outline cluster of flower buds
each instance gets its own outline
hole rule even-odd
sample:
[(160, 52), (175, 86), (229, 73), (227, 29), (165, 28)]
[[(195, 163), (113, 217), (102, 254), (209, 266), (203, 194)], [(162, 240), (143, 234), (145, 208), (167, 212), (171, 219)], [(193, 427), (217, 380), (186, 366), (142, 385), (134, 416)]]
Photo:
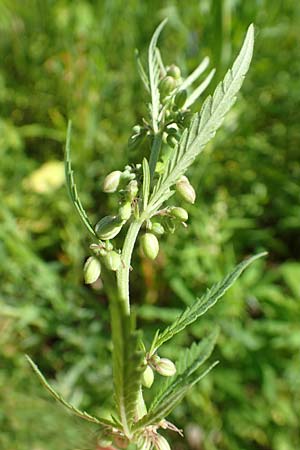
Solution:
[(170, 360), (166, 358), (161, 358), (155, 354), (149, 358), (145, 358), (146, 367), (142, 375), (142, 385), (150, 389), (154, 380), (154, 370), (158, 373), (163, 376), (168, 377), (175, 375), (176, 371), (176, 367), (174, 363)]

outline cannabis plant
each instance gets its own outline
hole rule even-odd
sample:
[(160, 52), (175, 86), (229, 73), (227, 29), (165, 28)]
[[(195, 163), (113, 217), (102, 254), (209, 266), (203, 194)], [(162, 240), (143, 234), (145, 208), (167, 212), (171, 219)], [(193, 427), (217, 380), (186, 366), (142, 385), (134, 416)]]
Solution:
[[(178, 316), (174, 323), (161, 330), (157, 330), (150, 343), (144, 341), (142, 331), (137, 329), (131, 309), (129, 284), (132, 254), (138, 238), (144, 257), (154, 260), (159, 252), (159, 242), (166, 233), (174, 233), (179, 226), (187, 227), (188, 215), (183, 202), (194, 203), (196, 199), (195, 191), (185, 173), (220, 127), (226, 114), (234, 103), (249, 66), (253, 52), (254, 30), (251, 24), (248, 30), (242, 47), (233, 65), (213, 94), (206, 98), (199, 112), (192, 113), (190, 108), (206, 89), (215, 74), (213, 69), (194, 89), (193, 86), (209, 66), (209, 61), (206, 57), (191, 74), (184, 78), (176, 65), (165, 66), (157, 45), (158, 38), (166, 22), (164, 20), (155, 31), (149, 46), (147, 71), (145, 69), (137, 52), (137, 66), (142, 82), (150, 97), (147, 114), (140, 124), (135, 125), (128, 143), (129, 149), (138, 149), (142, 155), (138, 163), (119, 168), (107, 175), (103, 182), (103, 191), (118, 198), (118, 210), (103, 218), (94, 226), (91, 222), (79, 198), (73, 175), (70, 152), (71, 123), (68, 127), (65, 164), (67, 185), (72, 202), (91, 238), (90, 254), (84, 266), (85, 283), (94, 283), (101, 276), (109, 300), (113, 349), (112, 353), (114, 401), (114, 409), (109, 417), (96, 417), (71, 405), (51, 387), (32, 360), (28, 358), (32, 367), (52, 396), (72, 412), (83, 419), (95, 423), (99, 428), (98, 445), (104, 447), (127, 448), (130, 444), (144, 450), (168, 450), (170, 446), (160, 430), (169, 429), (182, 434), (181, 430), (167, 420), (168, 416), (189, 390), (211, 370), (218, 362), (207, 363), (217, 338), (217, 329), (200, 342), (194, 342), (177, 363), (159, 356), (161, 346), (194, 322), (220, 299), (247, 266), (263, 254), (253, 256), (240, 264), (219, 283), (206, 292)], [(144, 402), (144, 390), (149, 388), (160, 378), (160, 386), (149, 405)], [(150, 149), (150, 154), (145, 156), (145, 149)]]

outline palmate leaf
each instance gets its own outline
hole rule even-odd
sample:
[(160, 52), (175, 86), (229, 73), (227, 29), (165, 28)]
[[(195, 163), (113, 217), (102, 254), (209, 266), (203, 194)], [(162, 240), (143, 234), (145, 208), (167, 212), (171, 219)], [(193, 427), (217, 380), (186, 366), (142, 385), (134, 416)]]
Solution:
[(131, 431), (132, 425), (136, 418), (138, 398), (141, 382), (141, 378), (143, 367), (143, 354), (140, 348), (140, 335), (136, 332), (131, 332), (130, 318), (120, 313), (119, 308), (123, 307), (115, 298), (110, 302), (112, 326), (112, 335), (114, 348), (113, 353), (113, 368), (114, 384), (115, 400), (119, 419), (122, 424), (124, 431), (127, 436), (131, 436)]
[(158, 122), (160, 103), (160, 96), (158, 87), (160, 78), (161, 70), (161, 64), (162, 64), (159, 52), (158, 52), (156, 47), (159, 36), (162, 30), (166, 23), (167, 19), (165, 19), (156, 29), (153, 35), (149, 46), (148, 55), (149, 76), (151, 97), (151, 105), (152, 125), (155, 134), (158, 130)]
[(234, 63), (232, 68), (228, 70), (223, 81), (217, 87), (213, 95), (208, 97), (205, 101), (200, 112), (194, 115), (189, 128), (184, 131), (180, 140), (169, 159), (164, 172), (160, 177), (153, 191), (149, 204), (149, 209), (155, 209), (161, 205), (161, 199), (163, 195), (184, 173), (204, 147), (214, 136), (217, 130), (221, 125), (226, 114), (234, 103), (250, 64), (253, 52), (254, 36), (254, 27), (250, 24), (244, 42), (239, 54)]
[(216, 284), (201, 297), (197, 299), (195, 303), (188, 307), (184, 311), (175, 321), (162, 332), (156, 335), (155, 339), (151, 347), (151, 352), (152, 354), (164, 343), (170, 339), (196, 320), (217, 302), (233, 284), (245, 269), (254, 261), (267, 254), (266, 252), (262, 252), (247, 259), (241, 263), (229, 274), (223, 279), (220, 283)]
[(116, 426), (116, 424), (106, 419), (98, 418), (91, 415), (84, 411), (80, 410), (68, 402), (58, 393), (54, 390), (52, 386), (48, 383), (46, 379), (37, 366), (27, 354), (26, 358), (37, 376), (42, 384), (52, 396), (56, 400), (70, 411), (75, 415), (83, 419), (88, 421), (105, 427), (109, 426), (112, 427)]
[(72, 167), (71, 162), (71, 120), (68, 124), (67, 135), (65, 153), (65, 174), (68, 192), (72, 202), (75, 208), (79, 215), (81, 220), (93, 238), (97, 238), (96, 234), (90, 221), (83, 207), (78, 194), (76, 185), (74, 179)]
[(181, 352), (177, 361), (176, 362), (176, 378), (173, 377), (165, 378), (159, 391), (153, 400), (148, 411), (150, 412), (160, 403), (162, 402), (164, 398), (171, 394), (174, 389), (181, 384), (182, 377), (187, 378), (191, 376), (211, 355), (213, 350), (220, 330), (217, 328), (205, 338), (198, 343), (194, 342), (190, 348), (185, 349)]

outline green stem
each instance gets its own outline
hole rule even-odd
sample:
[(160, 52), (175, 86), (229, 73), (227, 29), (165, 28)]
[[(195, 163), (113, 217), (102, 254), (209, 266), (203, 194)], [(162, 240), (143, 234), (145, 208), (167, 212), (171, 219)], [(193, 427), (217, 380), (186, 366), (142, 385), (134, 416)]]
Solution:
[(152, 184), (153, 179), (157, 162), (159, 158), (162, 141), (162, 137), (160, 132), (154, 134), (154, 137), (151, 152), (149, 161), (150, 177), (150, 183)]

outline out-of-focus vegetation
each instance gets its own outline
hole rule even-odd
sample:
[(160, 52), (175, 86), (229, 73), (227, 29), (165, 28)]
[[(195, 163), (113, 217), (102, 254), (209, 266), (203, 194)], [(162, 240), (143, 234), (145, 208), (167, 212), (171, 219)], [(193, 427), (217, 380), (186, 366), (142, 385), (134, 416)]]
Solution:
[(101, 286), (94, 290), (83, 285), (82, 270), (88, 239), (67, 197), (63, 174), (63, 149), (67, 119), (73, 119), (73, 158), (82, 199), (94, 221), (104, 215), (111, 200), (101, 193), (101, 180), (111, 170), (123, 168), (129, 159), (139, 163), (139, 155), (128, 153), (127, 142), (131, 127), (144, 115), (146, 97), (137, 75), (133, 51), (137, 46), (143, 56), (155, 26), (166, 15), (170, 22), (160, 42), (166, 64), (176, 62), (188, 73), (207, 53), (218, 70), (215, 83), (220, 79), (240, 44), (247, 25), (254, 21), (257, 35), (254, 61), (238, 102), (221, 131), (195, 165), (189, 176), (198, 193), (198, 199), (190, 209), (190, 226), (162, 241), (158, 263), (147, 262), (137, 253), (132, 275), (138, 320), (149, 336), (156, 325), (170, 322), (178, 310), (249, 254), (262, 249), (270, 251), (268, 258), (250, 268), (217, 306), (165, 351), (175, 358), (183, 343), (201, 338), (214, 321), (220, 324), (221, 333), (215, 354), (221, 363), (189, 396), (175, 412), (173, 422), (184, 427), (186, 437), (175, 442), (176, 447), (200, 450), (294, 450), (300, 447), (300, 235), (299, 231), (300, 211), (300, 47), (299, 43), (300, 5), (297, 1), (241, 0), (164, 1), (72, 0), (2, 0), (0, 4), (0, 185), (1, 189), (0, 262), (1, 269), (0, 314), (0, 448), (7, 450), (42, 450), (87, 448), (91, 433), (46, 397), (24, 361), (24, 353), (29, 353), (62, 394), (76, 405), (95, 413), (106, 410), (111, 401), (110, 335), (107, 301)]

